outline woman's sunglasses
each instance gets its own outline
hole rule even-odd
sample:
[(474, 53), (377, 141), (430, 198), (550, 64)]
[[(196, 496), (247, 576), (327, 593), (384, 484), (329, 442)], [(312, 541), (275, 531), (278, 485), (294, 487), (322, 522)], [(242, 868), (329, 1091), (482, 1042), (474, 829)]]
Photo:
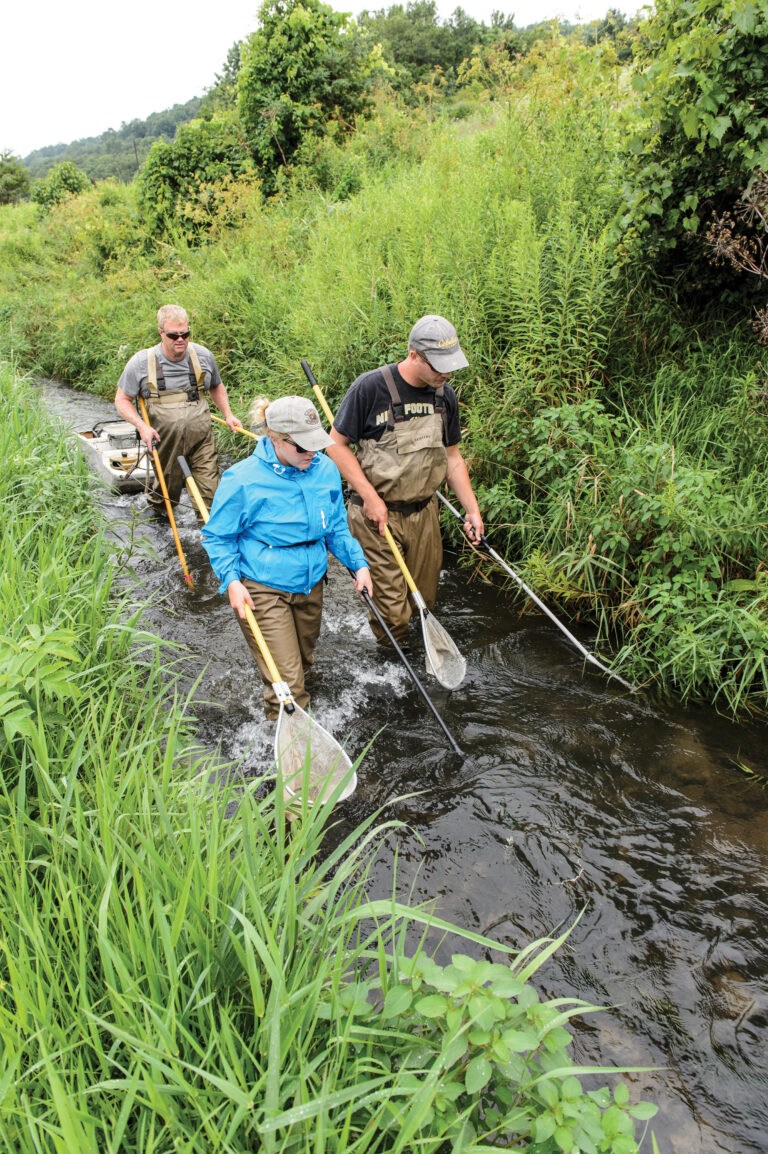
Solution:
[(291, 446), (298, 452), (303, 454), (306, 453), (313, 453), (314, 450), (305, 449), (289, 437), (285, 436), (282, 438), (283, 442)]

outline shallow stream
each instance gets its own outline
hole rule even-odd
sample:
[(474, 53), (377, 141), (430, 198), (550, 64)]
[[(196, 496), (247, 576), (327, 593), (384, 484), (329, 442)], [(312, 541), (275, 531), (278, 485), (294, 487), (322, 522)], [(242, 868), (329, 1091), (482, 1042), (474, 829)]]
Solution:
[[(379, 733), (361, 767), (357, 793), (336, 812), (346, 830), (380, 807), (407, 824), (396, 837), (398, 896), (433, 903), (439, 915), (515, 948), (576, 922), (567, 946), (540, 970), (536, 981), (544, 996), (577, 996), (610, 1009), (587, 1017), (578, 1027), (575, 1056), (596, 1063), (659, 1068), (630, 1078), (634, 1094), (660, 1105), (652, 1124), (661, 1154), (745, 1154), (768, 1150), (768, 964), (764, 942), (768, 915), (768, 791), (749, 781), (737, 764), (768, 776), (768, 726), (737, 726), (709, 710), (662, 705), (642, 693), (633, 696), (584, 667), (579, 655), (542, 614), (520, 614), (522, 603), (477, 580), (470, 585), (449, 556), (435, 613), (469, 661), (466, 683), (451, 694), (430, 682), (431, 696), (469, 760), (456, 758), (396, 659), (379, 655), (347, 573), (332, 561), (313, 692), (313, 714), (356, 755)], [(189, 647), (191, 669), (203, 670), (197, 710), (201, 740), (258, 771), (268, 765), (273, 729), (263, 719), (259, 678), (225, 597), (220, 597), (190, 508), (180, 514), (181, 539), (196, 583), (192, 593), (183, 583), (170, 531), (153, 523), (138, 525), (148, 551), (133, 561), (145, 595), (157, 595), (146, 622), (163, 636)], [(49, 406), (82, 428), (114, 413), (111, 404), (50, 384), (46, 389)], [(144, 498), (107, 496), (104, 512), (121, 535), (134, 531)], [(370, 873), (372, 897), (392, 894), (395, 839), (391, 838)], [(414, 667), (422, 674), (423, 656), (417, 625), (413, 625)], [(472, 952), (469, 943), (451, 941), (442, 950)]]

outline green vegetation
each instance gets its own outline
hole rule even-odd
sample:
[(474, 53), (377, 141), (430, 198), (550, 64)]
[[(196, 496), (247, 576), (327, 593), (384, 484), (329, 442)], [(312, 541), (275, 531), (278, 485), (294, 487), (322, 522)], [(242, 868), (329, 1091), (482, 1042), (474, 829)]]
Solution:
[(407, 97), (414, 87), (429, 82), (436, 73), (442, 81), (451, 91), (455, 88), (460, 66), (475, 50), (500, 39), (501, 33), (513, 32), (513, 20), (496, 13), (490, 28), (472, 18), (459, 6), (445, 22), (438, 18), (435, 0), (408, 0), (407, 5), (393, 4), (387, 9), (369, 10), (361, 13), (357, 22), (368, 42), (382, 45), (384, 56), (393, 69), (396, 87)]
[[(626, 1084), (584, 1090), (580, 1077), (618, 1073), (574, 1066), (568, 1055), (572, 1019), (597, 1008), (573, 999), (541, 1000), (531, 979), (564, 939), (538, 941), (515, 953), (394, 900), (369, 901), (365, 892), (366, 864), (384, 832), (368, 822), (331, 851), (319, 852), (324, 819), (310, 808), (288, 824), (280, 790), (266, 795), (255, 781), (216, 785), (213, 765), (191, 742), (192, 717), (168, 668), (168, 647), (142, 632), (123, 557), (115, 554), (92, 498), (92, 478), (59, 431), (49, 426), (28, 387), (0, 366), (4, 403), (0, 496), (3, 508), (0, 665), (0, 1131), (3, 1148), (26, 1154), (43, 1151), (163, 1152), (172, 1150), (323, 1152), (486, 1150), (522, 1143), (545, 1154), (566, 1151), (636, 1154), (635, 1122), (653, 1116), (654, 1106), (630, 1103)], [(442, 967), (427, 952), (428, 928), (463, 938), (474, 952), (496, 951), (502, 962), (478, 961), (460, 952)], [(406, 930), (422, 932), (421, 944), (410, 957), (405, 950)]]
[(152, 234), (167, 236), (181, 231), (191, 238), (207, 230), (226, 198), (229, 185), (253, 171), (253, 163), (237, 126), (228, 120), (198, 120), (180, 128), (172, 143), (158, 143), (153, 146), (138, 178), (138, 208)]
[(54, 166), (45, 178), (36, 182), (32, 188), (31, 195), (32, 202), (36, 203), (41, 213), (45, 213), (69, 197), (74, 196), (86, 189), (90, 183), (88, 177), (78, 169), (72, 162), (67, 161)]
[[(358, 372), (404, 353), (404, 340), (415, 316), (437, 310), (455, 319), (472, 367), (459, 378), (465, 443), (493, 544), (558, 608), (598, 628), (597, 647), (615, 654), (624, 677), (683, 699), (713, 702), (728, 712), (768, 712), (766, 452), (768, 447), (767, 387), (745, 300), (732, 270), (708, 266), (709, 289), (704, 305), (694, 276), (665, 279), (667, 255), (627, 216), (627, 183), (641, 190), (643, 175), (626, 158), (627, 125), (636, 123), (636, 98), (619, 49), (627, 29), (617, 17), (597, 45), (544, 31), (522, 52), (508, 50), (508, 27), (458, 69), (455, 98), (438, 76), (413, 86), (407, 97), (361, 80), (360, 101), (372, 101), (367, 114), (336, 118), (324, 95), (323, 113), (315, 122), (296, 111), (312, 107), (310, 90), (286, 89), (287, 125), (298, 126), (290, 163), (270, 170), (278, 192), (265, 201), (259, 175), (266, 160), (225, 175), (207, 168), (220, 136), (238, 147), (236, 96), (264, 82), (263, 96), (277, 92), (234, 54), (212, 121), (191, 125), (179, 141), (201, 142), (200, 171), (190, 162), (172, 199), (173, 148), (149, 163), (142, 178), (153, 187), (139, 207), (135, 188), (104, 184), (58, 204), (43, 223), (25, 205), (7, 206), (0, 217), (0, 345), (23, 365), (110, 395), (129, 352), (153, 340), (152, 317), (162, 299), (178, 299), (191, 311), (197, 336), (214, 349), (240, 412), (255, 392), (285, 393), (303, 387), (299, 358), (309, 357), (334, 406)], [(264, 30), (242, 54), (252, 53), (277, 76), (287, 66), (286, 44), (305, 36), (305, 59), (335, 58), (341, 33), (322, 4), (301, 7), (292, 2), (263, 9)], [(657, 59), (681, 108), (689, 97), (669, 61), (693, 60), (692, 37), (709, 37), (707, 0), (692, 0), (680, 12), (677, 40), (666, 7), (635, 31), (645, 46), (639, 73), (642, 82)], [(671, 174), (678, 160), (692, 180), (697, 157), (703, 182), (716, 150), (720, 184), (737, 189), (750, 177), (749, 165), (761, 165), (767, 138), (758, 107), (749, 157), (702, 114), (696, 145), (687, 150), (664, 138)], [(698, 55), (695, 91), (714, 91), (721, 73), (734, 77), (754, 49), (755, 21), (738, 3), (729, 22), (718, 24), (717, 51)], [(705, 261), (708, 223), (700, 204), (698, 234), (675, 250), (692, 268)], [(765, 243), (764, 213), (750, 217), (755, 244)], [(752, 206), (763, 204), (759, 168), (752, 168)], [(335, 73), (320, 69), (317, 94)], [(394, 16), (417, 20), (415, 6)], [(659, 89), (652, 87), (649, 110), (659, 102)]]
[(325, 134), (327, 122), (333, 118), (338, 131), (350, 131), (355, 117), (366, 109), (378, 62), (347, 17), (317, 0), (265, 0), (259, 11), (259, 29), (243, 42), (238, 80), (238, 107), (242, 126), (267, 193), (274, 192), (277, 171), (290, 163), (306, 138)]
[(641, 246), (645, 256), (663, 260), (666, 266), (698, 281), (697, 288), (705, 289), (707, 277), (701, 247), (683, 243), (703, 231), (712, 215), (731, 208), (757, 171), (768, 168), (768, 67), (764, 50), (768, 31), (768, 5), (740, 0), (726, 6), (714, 0), (658, 0), (638, 45), (638, 65), (632, 82), (639, 98), (627, 159), (624, 226), (627, 244)]
[(7, 149), (0, 153), (0, 205), (6, 205), (16, 203), (28, 196), (30, 185), (30, 178), (20, 159)]

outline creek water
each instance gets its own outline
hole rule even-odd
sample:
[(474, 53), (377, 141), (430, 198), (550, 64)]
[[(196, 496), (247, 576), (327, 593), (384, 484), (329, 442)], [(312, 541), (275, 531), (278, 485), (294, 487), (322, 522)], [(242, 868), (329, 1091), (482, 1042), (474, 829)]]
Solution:
[[(370, 873), (370, 895), (432, 902), (438, 915), (514, 948), (573, 924), (567, 945), (541, 968), (535, 980), (544, 997), (574, 996), (608, 1008), (577, 1023), (574, 1058), (604, 1065), (655, 1067), (627, 1077), (633, 1097), (654, 1101), (661, 1109), (651, 1123), (661, 1154), (745, 1154), (768, 1150), (768, 962), (763, 938), (768, 915), (768, 794), (737, 767), (768, 776), (768, 727), (735, 724), (709, 710), (661, 704), (645, 693), (629, 694), (589, 668), (543, 614), (520, 612), (524, 602), (480, 581), (471, 582), (448, 555), (435, 612), (468, 660), (468, 679), (451, 694), (424, 677), (435, 703), (468, 759), (455, 756), (396, 659), (378, 653), (348, 575), (332, 559), (312, 690), (312, 713), (343, 742), (353, 758), (373, 742), (361, 765), (357, 793), (333, 814), (344, 832), (376, 810), (405, 824), (387, 840)], [(141, 597), (154, 595), (145, 620), (158, 634), (187, 646), (189, 675), (201, 673), (196, 709), (202, 741), (259, 773), (269, 766), (273, 728), (262, 717), (260, 681), (226, 599), (218, 594), (190, 507), (180, 510), (180, 534), (195, 583), (194, 592), (185, 587), (169, 529), (143, 520), (143, 497), (103, 496), (103, 510), (118, 535), (142, 541), (132, 559)], [(49, 407), (82, 427), (115, 411), (91, 396), (48, 384), (44, 389)], [(454, 938), (441, 945), (441, 958), (477, 949)], [(420, 630), (413, 624), (414, 668), (424, 672)], [(598, 1076), (584, 1080), (588, 1088), (610, 1080)], [(579, 640), (590, 645), (589, 630), (578, 631)]]

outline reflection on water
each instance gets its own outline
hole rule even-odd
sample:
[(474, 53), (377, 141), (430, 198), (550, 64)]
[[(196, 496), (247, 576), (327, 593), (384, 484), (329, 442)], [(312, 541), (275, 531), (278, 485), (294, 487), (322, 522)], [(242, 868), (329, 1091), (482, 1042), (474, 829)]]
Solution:
[[(429, 681), (432, 698), (469, 759), (454, 755), (399, 664), (377, 652), (347, 573), (332, 562), (312, 693), (315, 716), (356, 755), (377, 736), (362, 766), (357, 793), (337, 812), (345, 828), (382, 807), (406, 824), (397, 836), (397, 891), (404, 898), (435, 901), (442, 916), (514, 947), (576, 922), (567, 946), (540, 971), (537, 982), (549, 996), (574, 996), (614, 1008), (579, 1025), (577, 1055), (595, 1062), (662, 1068), (631, 1077), (638, 1095), (659, 1103), (660, 1113), (652, 1123), (662, 1154), (768, 1151), (768, 968), (763, 941), (768, 912), (768, 795), (734, 768), (739, 761), (768, 776), (767, 728), (736, 726), (707, 710), (683, 710), (631, 695), (583, 667), (578, 655), (543, 616), (518, 616), (519, 605), (451, 570), (445, 574), (435, 613), (469, 661), (466, 683), (452, 693)], [(228, 604), (218, 593), (190, 509), (180, 512), (180, 534), (195, 582), (194, 593), (184, 587), (171, 534), (154, 523), (140, 527), (152, 553), (134, 562), (144, 593), (158, 593), (146, 619), (160, 634), (188, 645), (190, 674), (206, 668), (198, 691), (201, 738), (259, 772), (270, 762), (273, 730), (262, 717), (260, 681)], [(84, 422), (110, 414), (111, 407), (65, 389), (48, 390), (51, 405)], [(105, 511), (118, 532), (127, 532), (143, 500), (124, 497), (105, 500)], [(394, 855), (383, 852), (370, 874), (373, 897), (391, 894)], [(423, 670), (420, 639), (414, 626), (415, 668)], [(473, 947), (448, 941), (445, 952)]]

